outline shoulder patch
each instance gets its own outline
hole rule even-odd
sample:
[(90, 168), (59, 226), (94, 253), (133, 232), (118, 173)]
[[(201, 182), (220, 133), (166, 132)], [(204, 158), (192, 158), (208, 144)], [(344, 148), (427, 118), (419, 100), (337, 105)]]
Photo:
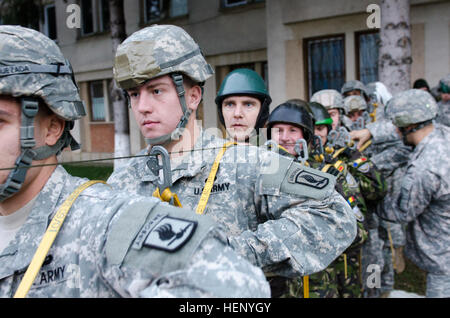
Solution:
[[(198, 223), (194, 221), (166, 216), (159, 221), (148, 233), (143, 245), (147, 247), (154, 248), (170, 252), (174, 252), (180, 248), (189, 241), (195, 231)], [(148, 221), (152, 223), (152, 220)]]
[(370, 169), (370, 167), (369, 163), (365, 162), (367, 163), (365, 163), (358, 167), (358, 170), (363, 173), (368, 173)]
[(300, 184), (317, 189), (321, 189), (325, 188), (328, 184), (329, 183), (329, 179), (327, 177), (318, 175), (318, 174), (308, 171), (305, 170), (301, 168), (299, 168), (293, 171), (292, 171), (288, 177), (288, 182), (292, 183), (296, 183)]

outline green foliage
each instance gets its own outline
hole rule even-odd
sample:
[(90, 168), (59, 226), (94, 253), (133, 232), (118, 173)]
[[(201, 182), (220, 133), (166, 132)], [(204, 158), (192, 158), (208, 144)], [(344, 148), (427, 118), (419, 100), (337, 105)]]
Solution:
[(394, 289), (399, 290), (403, 290), (409, 292), (415, 293), (424, 296), (426, 292), (426, 273), (418, 267), (405, 257), (405, 270), (400, 274), (395, 274), (394, 281), (395, 279)]

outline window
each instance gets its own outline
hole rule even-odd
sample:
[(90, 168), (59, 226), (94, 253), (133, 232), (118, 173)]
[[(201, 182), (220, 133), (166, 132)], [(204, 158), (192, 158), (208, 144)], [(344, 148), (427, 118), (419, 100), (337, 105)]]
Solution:
[(306, 39), (305, 47), (306, 51), (307, 81), (309, 96), (322, 89), (335, 89), (339, 91), (345, 82), (345, 46), (344, 35), (330, 37), (311, 39)]
[(187, 0), (145, 0), (144, 5), (145, 19), (146, 23), (158, 21), (167, 18), (172, 18), (182, 16), (188, 14), (188, 9)]
[(93, 81), (89, 83), (90, 104), (91, 116), (91, 121), (99, 122), (112, 121), (112, 112), (110, 103), (109, 92), (109, 88), (110, 80), (101, 80), (99, 81)]
[(50, 39), (55, 40), (57, 39), (56, 17), (56, 11), (55, 6), (56, 5), (52, 4), (50, 5), (46, 5), (44, 8), (44, 25), (43, 30), (45, 35), (47, 35)]
[(264, 2), (266, 0), (222, 0), (221, 2), (221, 6), (224, 8), (230, 8), (234, 7), (241, 6), (252, 3)]
[(81, 31), (82, 35), (89, 35), (95, 33), (107, 31), (110, 29), (110, 25), (109, 21), (110, 17), (109, 12), (109, 0), (103, 0), (99, 1), (95, 0), (81, 0), (82, 24)]
[(372, 82), (378, 81), (378, 61), (379, 45), (378, 47), (379, 39), (379, 31), (375, 32), (362, 32), (356, 33), (355, 40), (356, 40), (357, 72), (357, 76), (360, 80), (362, 82), (366, 84)]

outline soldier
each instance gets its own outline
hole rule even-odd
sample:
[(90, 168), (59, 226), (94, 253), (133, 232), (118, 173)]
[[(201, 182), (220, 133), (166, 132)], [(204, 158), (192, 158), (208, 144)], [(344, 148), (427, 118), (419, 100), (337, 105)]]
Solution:
[[(354, 211), (358, 221), (358, 234), (352, 245), (324, 271), (311, 275), (310, 280), (310, 289), (309, 293), (311, 297), (360, 297), (362, 290), (360, 274), (360, 249), (367, 235), (366, 230), (367, 225), (364, 216), (368, 214), (360, 187), (362, 185), (368, 199), (377, 200), (384, 195), (384, 184), (374, 166), (357, 152), (343, 151), (337, 152), (335, 157), (327, 153), (317, 153), (315, 149), (330, 148), (326, 146), (327, 134), (331, 129), (332, 120), (326, 109), (319, 103), (311, 102), (307, 107), (300, 103), (294, 104), (287, 102), (280, 105), (271, 112), (267, 125), (269, 137), (287, 151), (286, 155), (299, 156), (294, 146), (299, 138), (304, 138), (309, 145), (313, 139), (311, 131), (321, 135), (321, 140), (324, 144), (309, 151), (308, 164), (317, 169), (337, 175), (336, 189), (342, 194)], [(287, 292), (282, 296), (296, 296), (301, 290), (299, 281), (289, 281)], [(308, 109), (313, 114), (314, 118), (309, 114)]]
[(346, 111), (347, 116), (353, 123), (351, 127), (353, 130), (357, 129), (361, 129), (365, 127), (366, 123), (370, 122), (369, 116), (367, 112), (367, 104), (363, 97), (356, 95), (351, 95), (344, 98), (344, 104)]
[(400, 182), (400, 189), (388, 194), (384, 200), (385, 208), (377, 212), (381, 218), (408, 223), (405, 253), (407, 257), (423, 270), (427, 272), (427, 297), (450, 297), (450, 225), (448, 216), (450, 203), (450, 185), (448, 179), (450, 168), (448, 161), (442, 158), (447, 158), (450, 154), (448, 146), (450, 133), (449, 127), (433, 122), (438, 112), (438, 107), (433, 97), (427, 92), (415, 89), (411, 89), (395, 95), (387, 104), (387, 114), (399, 131), (405, 143), (415, 147)]
[(287, 151), (291, 155), (295, 157), (299, 155), (296, 149), (296, 142), (300, 139), (304, 139), (308, 145), (311, 141), (314, 134), (313, 127), (313, 119), (311, 115), (305, 107), (302, 107), (302, 104), (298, 102), (290, 102), (288, 101), (276, 107), (270, 114), (267, 125), (267, 135), (269, 140), (275, 141), (278, 145), (282, 147), (281, 150)]
[(351, 125), (351, 121), (347, 118), (347, 123), (343, 123), (342, 120), (346, 120), (343, 117), (345, 113), (345, 108), (342, 96), (338, 91), (331, 89), (324, 89), (326, 90), (321, 90), (313, 94), (309, 102), (316, 102), (322, 104), (327, 110), (331, 117), (333, 121), (332, 125), (332, 129), (336, 130), (336, 129), (343, 124), (346, 125)]
[(440, 80), (439, 85), (437, 91), (440, 96), (438, 106), (438, 114), (436, 118), (436, 123), (442, 124), (450, 127), (450, 73)]
[(341, 89), (341, 93), (344, 98), (350, 96), (360, 96), (364, 98), (366, 102), (369, 100), (369, 95), (366, 86), (361, 82), (357, 80), (351, 80), (343, 84)]
[(56, 155), (69, 145), (73, 150), (79, 146), (70, 133), (75, 121), (86, 114), (69, 62), (65, 60), (56, 44), (41, 33), (23, 27), (1, 25), (0, 31), (0, 141), (2, 150), (0, 180), (0, 297), (110, 297), (269, 297), (270, 290), (262, 271), (238, 255), (228, 246), (226, 237), (208, 217), (199, 218), (191, 210), (172, 207), (154, 198), (148, 198), (121, 192), (113, 192), (109, 186), (70, 176), (58, 163)]
[[(334, 189), (334, 180), (325, 174), (314, 172), (270, 151), (247, 145), (235, 145), (210, 134), (197, 125), (191, 113), (195, 111), (201, 99), (201, 86), (213, 73), (195, 42), (182, 28), (169, 25), (154, 25), (135, 32), (118, 47), (114, 65), (114, 75), (118, 85), (124, 89), (129, 97), (131, 109), (149, 146), (139, 154), (149, 154), (155, 145), (162, 145), (170, 154), (171, 189), (177, 196), (183, 206), (194, 208), (198, 214), (208, 214), (226, 229), (231, 246), (254, 264), (269, 272), (288, 277), (306, 275), (323, 269), (351, 243), (356, 233), (356, 221), (344, 199)], [(152, 173), (153, 163), (149, 158), (138, 157), (133, 159), (112, 174), (108, 181), (117, 188), (150, 196), (157, 188), (158, 174)]]
[[(218, 108), (219, 120), (226, 129), (230, 137), (236, 141), (243, 142), (248, 142), (252, 136), (260, 136), (259, 132), (266, 122), (269, 115), (269, 107), (271, 102), (271, 98), (268, 92), (264, 81), (259, 74), (252, 70), (243, 68), (234, 70), (226, 76), (222, 83), (215, 100)], [(257, 145), (261, 144), (258, 139)]]
[[(387, 297), (394, 286), (394, 268), (397, 273), (401, 273), (404, 268), (403, 249), (406, 242), (404, 230), (401, 224), (379, 219), (375, 213), (375, 209), (383, 209), (385, 205), (381, 202), (375, 206), (369, 203), (370, 216), (372, 226), (369, 232), (368, 239), (363, 247), (363, 280), (366, 281), (374, 272), (370, 268), (380, 273), (381, 284), (375, 288), (365, 288), (365, 297)], [(364, 152), (377, 167), (386, 180), (388, 193), (395, 191), (394, 183), (398, 180), (398, 176), (406, 164), (411, 152), (411, 147), (404, 145), (398, 135), (392, 122), (386, 118), (384, 105), (392, 97), (382, 82), (376, 82), (375, 91), (377, 107), (376, 122), (368, 123), (363, 130), (354, 130), (350, 132), (351, 139), (358, 140), (357, 148), (359, 149), (370, 140), (371, 144)]]
[(372, 82), (368, 84), (367, 83), (366, 88), (369, 99), (368, 104), (372, 105), (373, 111), (370, 115), (373, 119), (373, 121), (379, 120), (384, 118), (384, 106), (387, 102), (392, 96), (389, 91), (386, 87), (382, 82)]

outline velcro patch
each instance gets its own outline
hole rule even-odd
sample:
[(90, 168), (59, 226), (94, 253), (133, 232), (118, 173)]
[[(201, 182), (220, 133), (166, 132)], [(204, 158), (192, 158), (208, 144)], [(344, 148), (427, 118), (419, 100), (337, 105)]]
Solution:
[(360, 222), (363, 222), (364, 220), (364, 216), (363, 214), (357, 205), (351, 209), (353, 210), (353, 211), (357, 220)]
[(321, 189), (325, 188), (328, 184), (329, 183), (329, 179), (325, 177), (319, 175), (302, 169), (296, 169), (290, 174), (288, 178), (288, 182), (292, 183), (296, 183), (300, 184), (317, 189)]
[(159, 221), (149, 232), (144, 242), (144, 246), (164, 250), (170, 252), (174, 252), (180, 248), (189, 241), (195, 231), (198, 223), (194, 221), (166, 216)]

